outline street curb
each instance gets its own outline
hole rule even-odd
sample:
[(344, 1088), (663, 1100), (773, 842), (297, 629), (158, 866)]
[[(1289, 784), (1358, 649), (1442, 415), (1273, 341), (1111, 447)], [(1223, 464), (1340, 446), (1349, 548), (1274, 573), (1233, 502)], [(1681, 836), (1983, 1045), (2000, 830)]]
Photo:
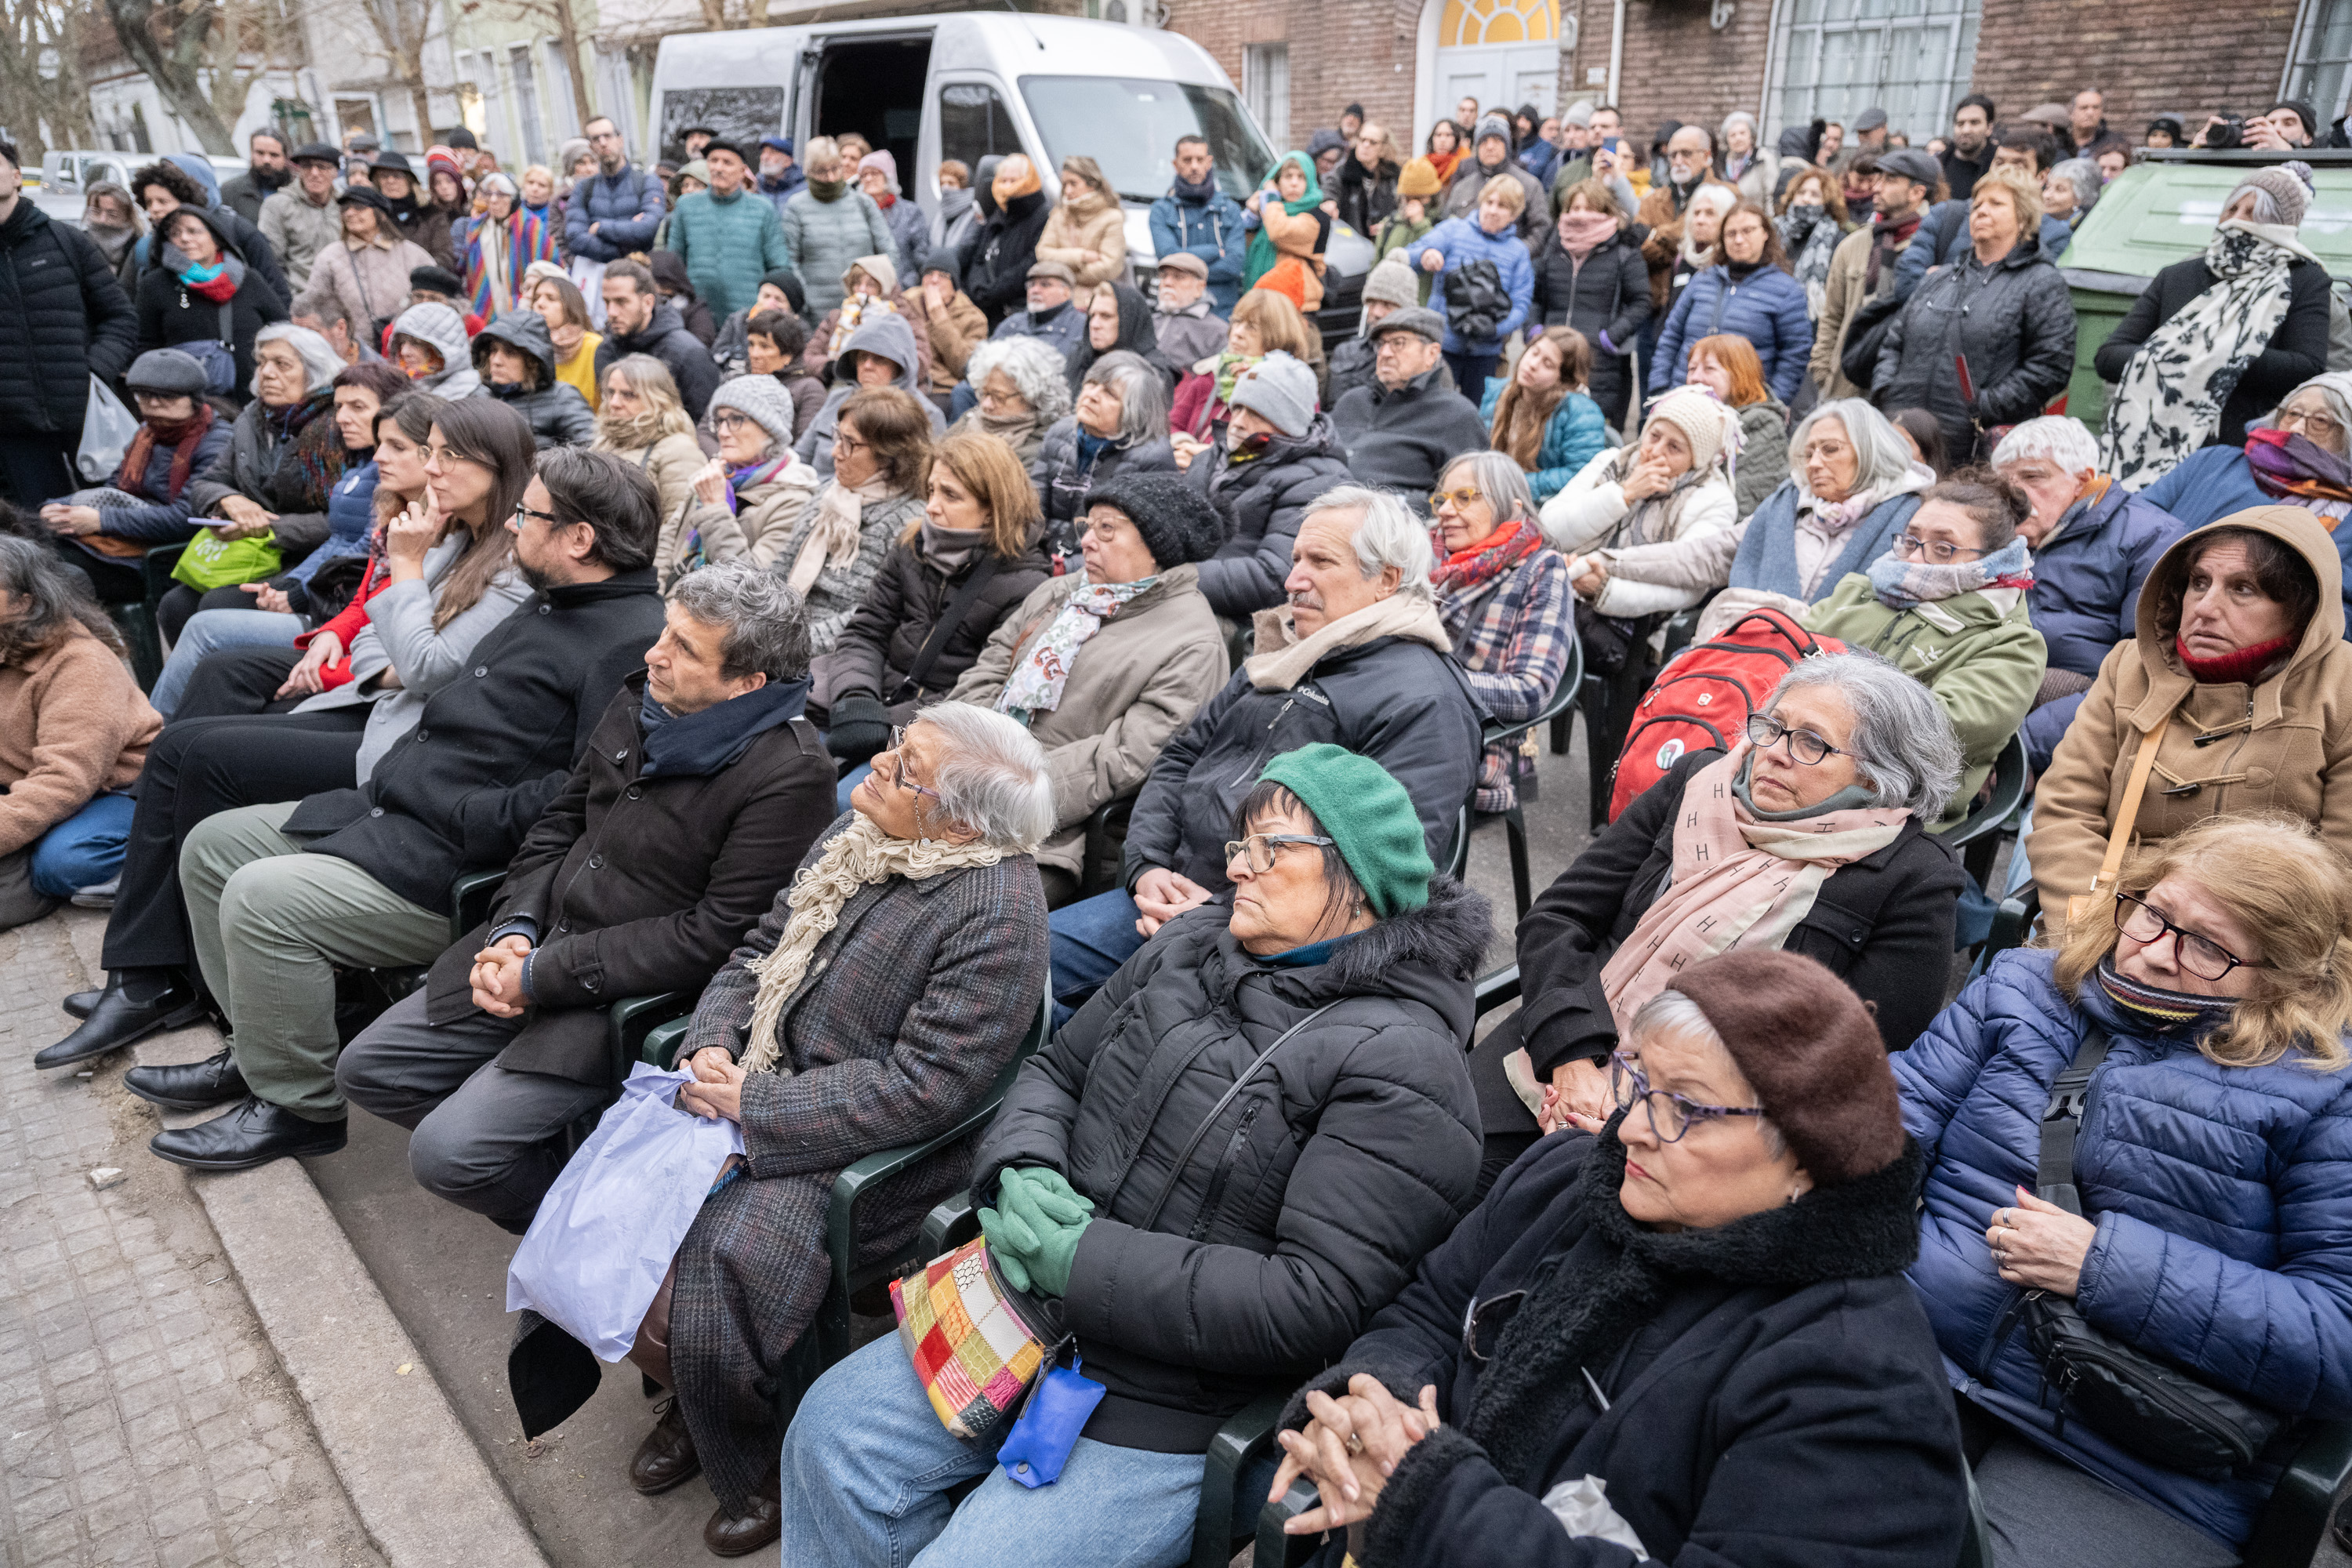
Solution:
[[(548, 1568), (545, 1555), (459, 1419), (299, 1161), (279, 1160), (249, 1172), (196, 1176), (190, 1182), (277, 1356), (295, 1388), (366, 1533), (392, 1568)], [(196, 1060), (220, 1048), (217, 1032), (202, 1026), (151, 1038), (131, 1049), (133, 1058), (150, 1064)], [(74, 921), (70, 935), (87, 974), (99, 980), (103, 921)], [(165, 1115), (167, 1126), (204, 1120), (199, 1116)]]

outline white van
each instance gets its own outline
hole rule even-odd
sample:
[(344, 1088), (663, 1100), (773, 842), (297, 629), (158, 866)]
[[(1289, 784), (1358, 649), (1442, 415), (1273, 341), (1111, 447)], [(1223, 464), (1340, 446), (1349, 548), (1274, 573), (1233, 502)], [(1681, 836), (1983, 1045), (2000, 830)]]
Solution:
[[(781, 133), (803, 146), (810, 137), (856, 131), (893, 153), (906, 194), (936, 213), (940, 163), (1024, 152), (1037, 164), (1049, 195), (1059, 188), (1051, 171), (1074, 153), (1095, 157), (1124, 202), (1129, 256), (1141, 274), (1153, 256), (1147, 209), (1172, 183), (1172, 151), (1179, 135), (1198, 134), (1208, 142), (1222, 188), (1244, 202), (1276, 157), (1214, 59), (1195, 42), (1171, 32), (1066, 17), (990, 11), (874, 19), (664, 37), (655, 68), (650, 110), (661, 158), (683, 160), (682, 131), (703, 125), (747, 144)], [(1330, 276), (1318, 321), (1328, 337), (1351, 332), (1370, 246), (1338, 226), (1326, 253)]]

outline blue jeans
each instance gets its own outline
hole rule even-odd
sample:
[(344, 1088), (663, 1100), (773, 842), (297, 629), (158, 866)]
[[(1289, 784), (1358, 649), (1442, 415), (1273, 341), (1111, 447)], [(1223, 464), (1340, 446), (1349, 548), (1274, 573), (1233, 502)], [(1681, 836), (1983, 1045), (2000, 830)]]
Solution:
[(1069, 904), (1049, 915), (1051, 975), (1055, 994), (1053, 1026), (1056, 1030), (1133, 954), (1140, 950), (1146, 941), (1134, 927), (1141, 913), (1132, 897), (1125, 890), (1114, 890)]
[(857, 784), (874, 772), (870, 763), (860, 763), (839, 780), (836, 790), (836, 813), (848, 812), (851, 808), (850, 796)]
[[(1171, 1568), (1188, 1560), (1205, 1465), (1202, 1456), (1153, 1453), (1079, 1438), (1060, 1479), (1034, 1490), (1013, 1480), (995, 1464), (993, 1454), (950, 1435), (930, 1405), (896, 1335), (874, 1342), (827, 1371), (804, 1397), (783, 1440), (781, 1462), (783, 1518), (781, 1568)], [(982, 1474), (987, 1479), (958, 1507), (945, 1496), (950, 1486)], [(1271, 1481), (1270, 1469), (1254, 1478), (1260, 1497)]]
[(221, 649), (251, 647), (290, 647), (305, 626), (299, 616), (257, 610), (218, 609), (200, 611), (187, 621), (150, 696), (151, 702), (166, 720), (172, 717), (203, 658)]
[(78, 812), (47, 831), (34, 845), (30, 872), (36, 890), (49, 898), (67, 899), (84, 889), (100, 886), (115, 879), (121, 873), (134, 808), (133, 797), (121, 792), (99, 795)]

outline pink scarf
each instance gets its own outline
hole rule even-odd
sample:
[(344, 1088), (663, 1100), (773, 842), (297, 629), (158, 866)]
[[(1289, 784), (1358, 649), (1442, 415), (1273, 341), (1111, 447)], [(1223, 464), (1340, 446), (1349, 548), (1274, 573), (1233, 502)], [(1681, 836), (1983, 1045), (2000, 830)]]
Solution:
[(1907, 808), (1851, 808), (1790, 822), (1758, 821), (1738, 800), (1732, 786), (1751, 748), (1744, 740), (1729, 754), (1689, 777), (1673, 837), (1671, 881), (1601, 971), (1602, 990), (1622, 1036), (1641, 1006), (1671, 985), (1676, 974), (1690, 964), (1735, 947), (1778, 949), (1809, 910), (1822, 885), (1836, 869), (1877, 851), (1894, 839), (1910, 816)]
[(1558, 231), (1562, 247), (1575, 261), (1581, 263), (1593, 250), (1618, 232), (1618, 220), (1608, 215), (1589, 211), (1562, 214), (1558, 221)]

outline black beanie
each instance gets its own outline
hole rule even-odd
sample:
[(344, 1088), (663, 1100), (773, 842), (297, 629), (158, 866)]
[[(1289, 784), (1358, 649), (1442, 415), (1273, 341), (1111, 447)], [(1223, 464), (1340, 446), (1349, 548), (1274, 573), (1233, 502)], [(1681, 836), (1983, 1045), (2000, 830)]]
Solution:
[(1083, 500), (1086, 510), (1103, 503), (1118, 508), (1135, 524), (1156, 565), (1162, 570), (1178, 564), (1201, 563), (1213, 556), (1229, 536), (1230, 527), (1223, 516), (1183, 479), (1174, 474), (1148, 473), (1114, 478), (1091, 489)]
[(807, 312), (805, 290), (801, 279), (795, 271), (788, 268), (773, 269), (763, 275), (761, 280), (763, 284), (772, 285), (784, 293), (795, 316), (806, 317)]

